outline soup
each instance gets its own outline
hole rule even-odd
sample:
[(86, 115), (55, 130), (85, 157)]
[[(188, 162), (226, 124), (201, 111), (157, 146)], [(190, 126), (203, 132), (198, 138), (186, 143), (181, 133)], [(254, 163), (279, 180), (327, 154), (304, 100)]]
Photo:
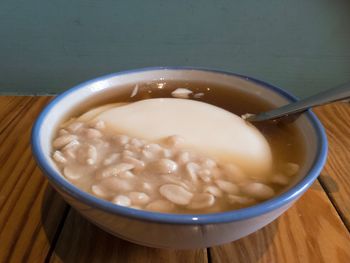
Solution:
[(159, 212), (176, 213), (208, 213), (232, 210), (246, 207), (262, 202), (279, 194), (291, 184), (297, 175), (304, 158), (301, 136), (293, 125), (258, 123), (256, 127), (266, 140), (271, 150), (272, 166), (267, 176), (259, 176), (259, 171), (252, 172), (234, 162), (224, 161), (207, 151), (199, 151), (195, 148), (188, 147), (186, 140), (179, 134), (170, 134), (160, 140), (147, 140), (142, 135), (138, 137), (128, 133), (117, 132), (109, 127), (104, 120), (94, 118), (101, 112), (105, 112), (112, 107), (121, 107), (145, 100), (149, 102), (157, 98), (168, 98), (179, 97), (183, 100), (194, 100), (214, 105), (240, 116), (246, 112), (255, 113), (271, 108), (263, 100), (252, 95), (223, 86), (213, 85), (203, 82), (192, 82), (168, 81), (166, 82), (145, 83), (121, 88), (109, 94), (108, 98), (102, 95), (91, 100), (71, 112), (58, 128), (53, 143), (53, 159), (64, 176), (77, 187), (98, 197), (122, 206)]

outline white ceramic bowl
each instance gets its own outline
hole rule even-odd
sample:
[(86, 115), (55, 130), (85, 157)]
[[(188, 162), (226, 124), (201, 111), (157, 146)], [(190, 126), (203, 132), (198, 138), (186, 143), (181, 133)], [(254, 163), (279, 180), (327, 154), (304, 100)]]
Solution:
[(257, 94), (277, 106), (296, 100), (290, 94), (280, 89), (260, 81), (247, 77), (225, 72), (203, 69), (177, 67), (179, 68), (150, 68), (128, 71), (109, 75), (86, 82), (68, 90), (54, 99), (42, 112), (35, 123), (32, 133), (32, 149), (38, 164), (54, 188), (62, 195), (65, 200), (89, 220), (101, 228), (118, 237), (140, 244), (153, 247), (175, 248), (183, 249), (214, 246), (236, 240), (249, 234), (265, 226), (284, 212), (307, 190), (319, 174), (325, 162), (327, 153), (327, 142), (323, 127), (312, 112), (304, 113), (296, 122), (307, 143), (306, 152), (306, 162), (302, 169), (300, 177), (296, 183), (281, 195), (262, 203), (251, 207), (233, 211), (209, 214), (167, 214), (139, 210), (118, 206), (93, 196), (80, 190), (66, 180), (60, 173), (50, 157), (53, 134), (61, 118), (74, 107), (91, 98), (102, 93), (107, 93), (124, 85), (150, 81), (167, 80), (206, 81), (211, 83), (222, 84), (251, 93)]

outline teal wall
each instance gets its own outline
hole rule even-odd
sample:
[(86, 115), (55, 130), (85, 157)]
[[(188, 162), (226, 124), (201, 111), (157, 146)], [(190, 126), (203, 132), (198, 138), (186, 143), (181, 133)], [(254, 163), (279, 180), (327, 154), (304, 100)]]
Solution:
[(0, 0), (0, 93), (38, 94), (57, 93), (85, 80), (101, 75), (126, 69), (164, 65), (187, 65), (217, 68), (253, 76), (283, 87), (297, 95), (304, 96), (350, 80), (350, 0), (248, 0), (244, 1), (224, 0), (152, 0), (30, 0)]

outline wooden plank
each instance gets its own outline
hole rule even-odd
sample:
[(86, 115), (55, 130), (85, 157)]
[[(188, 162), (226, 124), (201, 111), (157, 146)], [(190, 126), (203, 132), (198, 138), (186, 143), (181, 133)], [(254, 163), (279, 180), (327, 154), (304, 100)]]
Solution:
[(350, 104), (348, 103), (340, 102), (335, 104), (323, 106), (315, 110), (316, 113), (319, 117), (326, 129), (329, 145), (329, 153), (327, 163), (324, 170), (321, 174), (320, 181), (329, 195), (332, 201), (349, 230), (350, 230)]
[(317, 181), (298, 202), (279, 218), (264, 228), (244, 238), (226, 245), (211, 248), (210, 252), (212, 263), (227, 262), (263, 263), (282, 262), (350, 262), (350, 235), (319, 183)]
[(18, 97), (12, 96), (4, 97), (0, 96), (0, 106), (1, 104), (0, 111), (0, 133), (4, 130), (15, 117), (18, 116), (25, 106), (30, 102), (31, 98), (32, 97), (23, 97), (25, 96)]
[(143, 263), (166, 262), (173, 263), (177, 262), (186, 263), (194, 262), (198, 263), (207, 262), (207, 258), (206, 249), (190, 250), (178, 250), (158, 249), (150, 248), (133, 244), (115, 237), (94, 226), (78, 214), (75, 210), (71, 209), (50, 262), (122, 262)]
[[(0, 144), (1, 142), (0, 155), (0, 241), (1, 246), (0, 253), (0, 262), (40, 262), (44, 261), (50, 248), (50, 244), (54, 239), (63, 215), (67, 206), (59, 196), (48, 187), (48, 183), (37, 166), (32, 156), (29, 141), (32, 123), (41, 109), (47, 102), (49, 98), (31, 98), (28, 103), (22, 103), (28, 98), (15, 97), (17, 98), (8, 98), (10, 102), (6, 104), (1, 104), (11, 109), (11, 118), (1, 123)], [(8, 111), (8, 109), (1, 109), (2, 113)], [(12, 105), (18, 105), (12, 109)]]
[[(69, 207), (50, 187), (32, 158), (29, 141), (31, 126), (38, 113), (50, 98), (20, 97), (0, 97), (0, 262), (42, 262), (49, 259), (53, 262), (208, 262), (207, 254), (205, 249), (186, 251), (165, 250), (148, 248), (132, 244), (114, 237), (99, 229), (85, 220), (74, 210), (70, 211), (65, 222)], [(350, 262), (350, 235), (329, 199), (319, 184), (315, 183), (313, 187), (285, 214), (265, 228), (247, 237), (232, 243), (210, 249), (211, 262)], [(349, 226), (350, 208), (348, 202), (350, 194), (348, 175), (350, 161), (349, 150), (350, 142), (348, 137), (350, 129), (349, 124), (350, 110), (347, 104), (337, 104), (333, 106), (326, 106), (316, 111), (327, 129), (330, 148), (328, 162), (320, 180), (345, 223)]]

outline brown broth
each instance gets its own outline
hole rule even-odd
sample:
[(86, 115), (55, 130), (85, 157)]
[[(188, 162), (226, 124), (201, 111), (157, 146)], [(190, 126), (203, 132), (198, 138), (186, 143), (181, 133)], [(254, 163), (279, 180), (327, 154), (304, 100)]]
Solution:
[[(197, 93), (204, 93), (204, 96), (196, 100), (205, 102), (220, 107), (240, 116), (246, 113), (259, 113), (273, 108), (274, 107), (258, 96), (233, 89), (225, 86), (203, 82), (165, 81), (167, 82), (157, 82), (138, 84), (139, 88), (136, 96), (130, 97), (134, 85), (120, 88), (114, 92), (109, 94), (107, 99), (104, 94), (97, 95), (72, 111), (69, 117), (74, 116), (78, 116), (92, 108), (110, 103), (125, 102), (132, 102), (144, 99), (155, 98), (172, 98), (171, 92), (178, 88), (185, 88)], [(303, 163), (305, 150), (304, 149), (302, 137), (294, 124), (286, 124), (280, 123), (277, 125), (266, 122), (253, 124), (264, 134), (271, 146), (273, 153), (276, 162), (294, 162), (300, 165)]]
[[(87, 111), (95, 107), (110, 103), (125, 102), (132, 102), (149, 98), (172, 97), (171, 92), (178, 88), (185, 88), (190, 90), (194, 93), (204, 93), (204, 96), (196, 100), (206, 102), (220, 107), (240, 116), (245, 113), (256, 113), (268, 110), (273, 107), (262, 98), (255, 95), (236, 90), (229, 87), (201, 82), (167, 81), (165, 82), (155, 82), (138, 84), (138, 93), (133, 97), (130, 96), (135, 85), (126, 86), (119, 88), (112, 92), (108, 93), (108, 97), (104, 94), (97, 95), (93, 98), (85, 102), (78, 107), (72, 110), (67, 118), (78, 116)], [(271, 147), (274, 161), (274, 167), (279, 171), (278, 167), (287, 162), (292, 162), (302, 166), (305, 159), (305, 153), (302, 136), (294, 124), (284, 124), (258, 123), (255, 126), (261, 131), (268, 141)], [(287, 188), (276, 184), (271, 185), (277, 194)], [(189, 212), (185, 210), (183, 212)]]

